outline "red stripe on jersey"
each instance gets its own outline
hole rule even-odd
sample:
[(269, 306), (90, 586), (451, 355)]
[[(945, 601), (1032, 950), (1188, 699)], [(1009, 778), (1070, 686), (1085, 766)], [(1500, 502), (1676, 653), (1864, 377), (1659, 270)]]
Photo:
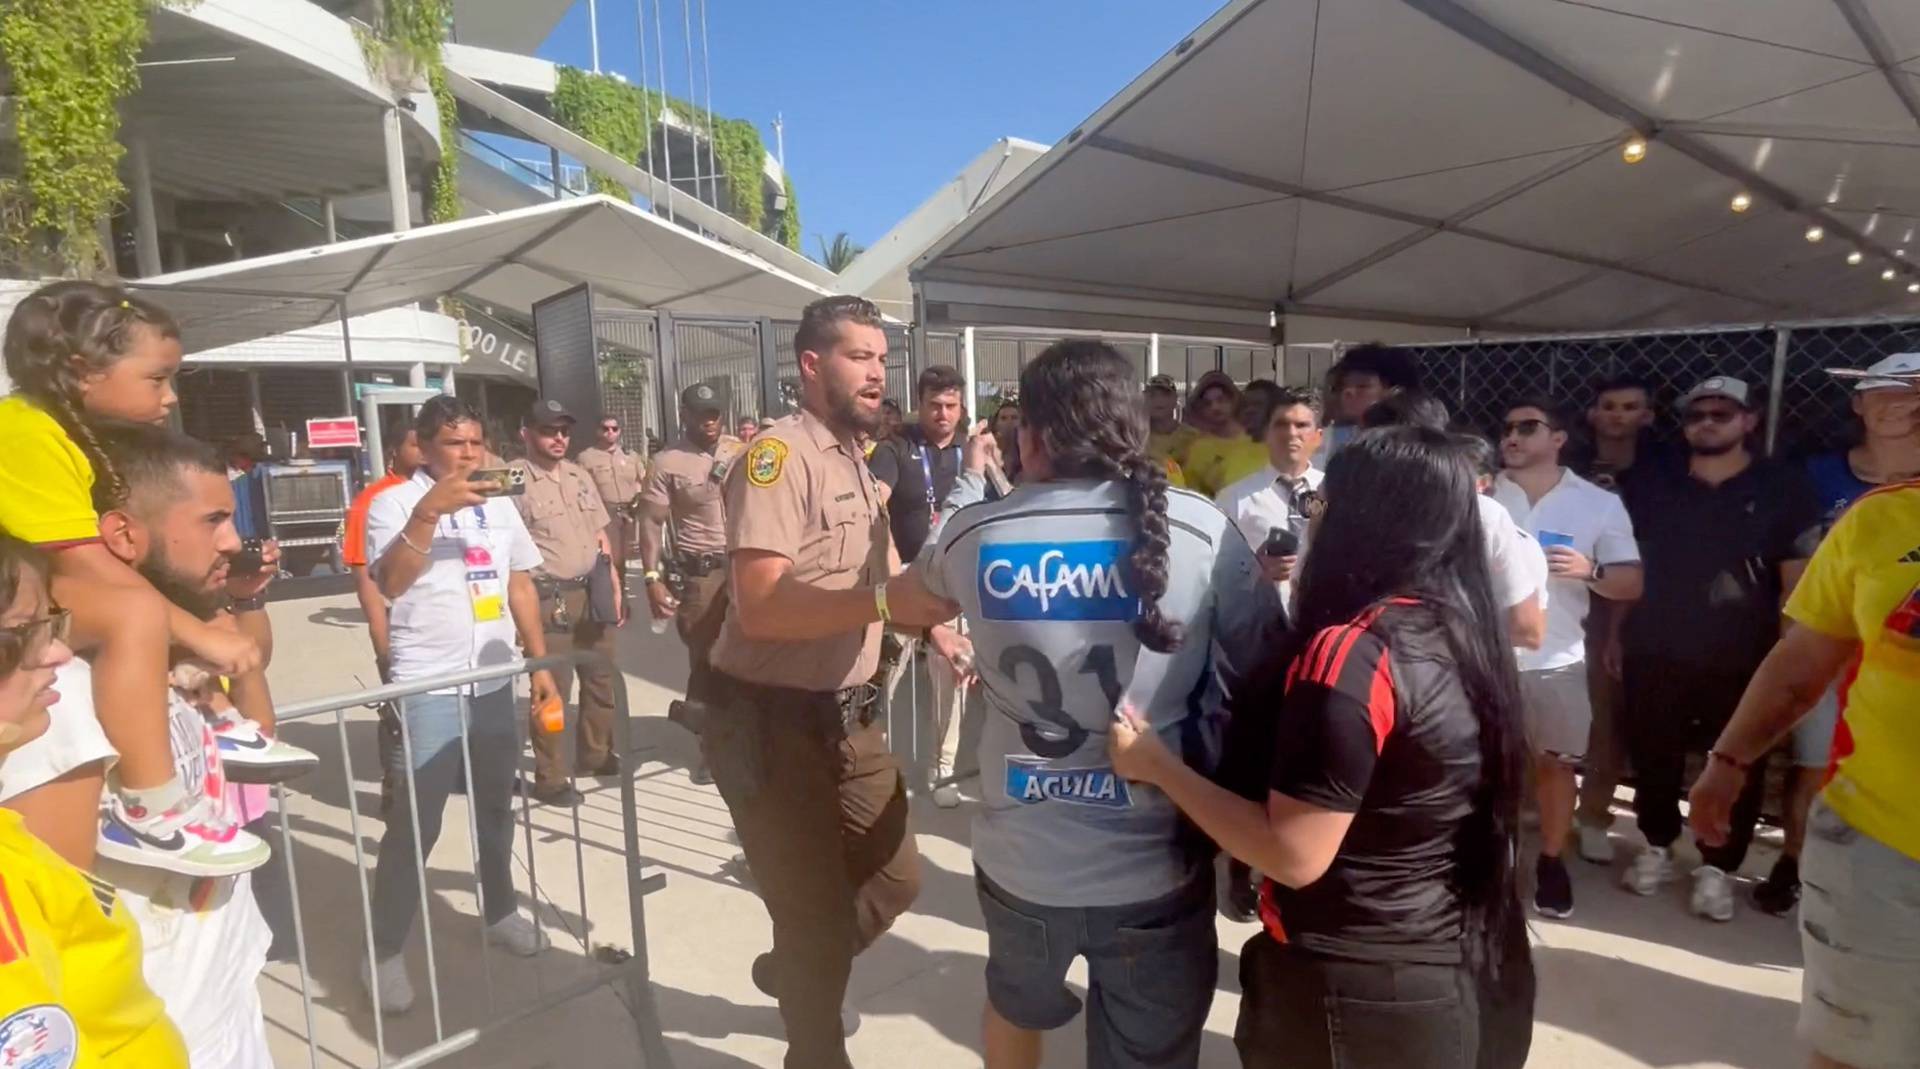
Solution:
[(1821, 785), (1822, 790), (1834, 778), (1842, 761), (1853, 754), (1855, 744), (1846, 716), (1850, 691), (1857, 678), (1862, 662), (1862, 654), (1856, 653), (1846, 668), (1837, 688), (1837, 701), (1839, 712), (1829, 754), (1829, 759)]
[(4, 922), (4, 929), (0, 931), (0, 965), (13, 963), (27, 955), (27, 945), (18, 920), (4, 876), (0, 876), (0, 922)]
[(1382, 656), (1375, 667), (1368, 694), (1368, 710), (1370, 722), (1376, 739), (1376, 757), (1382, 752), (1396, 721), (1396, 697), (1390, 670), (1390, 658)]
[(1262, 879), (1259, 892), (1259, 913), (1263, 929), (1275, 940), (1282, 944), (1289, 943), (1289, 938), (1280, 915), (1280, 910), (1274, 894), (1274, 885), (1271, 879)]
[(1316, 677), (1317, 681), (1334, 688), (1353, 648), (1360, 636), (1367, 632), (1364, 626), (1348, 625), (1341, 629), (1335, 650), (1322, 672)]

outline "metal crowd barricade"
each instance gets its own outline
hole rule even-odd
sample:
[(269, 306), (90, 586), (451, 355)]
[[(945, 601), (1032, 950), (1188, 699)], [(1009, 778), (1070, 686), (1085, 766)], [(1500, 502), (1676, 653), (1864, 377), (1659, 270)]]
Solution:
[[(417, 923), (424, 937), (433, 1041), (395, 1058), (387, 1052), (388, 1014), (380, 1008), (378, 971), (367, 967), (372, 989), (374, 1064), (382, 1069), (417, 1069), (493, 1039), (506, 1030), (605, 986), (626, 991), (622, 1003), (635, 1025), (640, 1064), (650, 1069), (671, 1069), (650, 978), (643, 898), (665, 880), (642, 872), (632, 760), (632, 734), (625, 680), (607, 656), (589, 651), (576, 652), (444, 674), (426, 680), (375, 687), (348, 694), (285, 705), (277, 714), (279, 724), (332, 717), (339, 737), (362, 927), (359, 949), (369, 964), (374, 958), (373, 867), (362, 843), (362, 820), (347, 729), (349, 711), (459, 686), (461, 770), (469, 797), (466, 805), (468, 844), (473, 853), (485, 1007), (478, 1024), (449, 1033), (443, 1014), (443, 995), (414, 776), (405, 776), (394, 788), (407, 791), (404, 815), (396, 798), (393, 817), (412, 820), (414, 852), (411, 869), (419, 893)], [(510, 1004), (502, 1005), (495, 995), (480, 857), (480, 808), (473, 799), (472, 716), (467, 684), (514, 679), (536, 671), (572, 668), (592, 664), (605, 665), (615, 671), (615, 746), (621, 758), (619, 781), (622, 849), (632, 948), (630, 956), (614, 949), (590, 975), (527, 995), (517, 984)], [(281, 843), (271, 864), (283, 864), (290, 894), (309, 1067), (320, 1067), (322, 1037), (315, 1035), (314, 995), (306, 927), (302, 913), (295, 840), (290, 824), (285, 786), (274, 787)], [(524, 844), (528, 894), (534, 924), (546, 942), (541, 910), (544, 903), (535, 856), (532, 808), (525, 791), (509, 787), (519, 795), (518, 820)], [(571, 808), (581, 947), (590, 959), (597, 956), (591, 937), (594, 926), (588, 895), (580, 805)], [(400, 743), (407, 768), (413, 768), (413, 735), (401, 716)], [(516, 727), (515, 770), (520, 767), (525, 741)], [(514, 714), (526, 722), (525, 704), (515, 697)], [(527, 970), (539, 983), (539, 970)], [(471, 990), (459, 994), (470, 1003)], [(329, 1061), (341, 1060), (329, 1049)]]

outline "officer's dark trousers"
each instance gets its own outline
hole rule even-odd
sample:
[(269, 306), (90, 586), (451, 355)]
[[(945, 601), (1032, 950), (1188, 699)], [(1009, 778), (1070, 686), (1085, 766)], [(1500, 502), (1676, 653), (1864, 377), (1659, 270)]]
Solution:
[[(1705, 666), (1661, 658), (1628, 656), (1624, 665), (1628, 736), (1631, 759), (1636, 776), (1635, 807), (1639, 827), (1650, 846), (1670, 847), (1684, 830), (1679, 804), (1684, 793), (1688, 755), (1708, 752), (1731, 717), (1760, 659), (1754, 658), (1730, 665)], [(1731, 874), (1739, 870), (1751, 842), (1764, 797), (1767, 759), (1758, 760), (1732, 810), (1729, 840), (1718, 847), (1700, 846), (1703, 862)]]
[[(572, 771), (585, 775), (604, 766), (613, 757), (614, 671), (606, 665), (581, 665), (577, 672), (563, 667), (552, 672), (563, 698), (572, 698), (572, 680), (577, 676), (579, 682), (578, 703), (570, 701), (567, 723), (574, 736)], [(588, 596), (585, 588), (564, 588), (556, 594), (565, 602), (567, 627), (553, 627), (553, 598), (542, 599), (548, 655), (555, 655), (589, 649), (610, 656), (614, 653), (614, 629), (589, 620)], [(569, 768), (567, 737), (565, 733), (546, 733), (535, 724), (531, 736), (536, 766), (536, 791), (554, 791), (566, 785)]]
[(676, 616), (677, 630), (689, 651), (689, 677), (685, 693), (690, 701), (709, 703), (714, 701), (714, 673), (709, 663), (711, 648), (717, 640), (724, 620), (727, 601), (727, 571), (719, 568), (701, 576), (689, 576)]
[(718, 788), (731, 813), (753, 876), (773, 922), (776, 987), (788, 1037), (787, 1069), (840, 1069), (847, 1066), (840, 1011), (854, 956), (877, 939), (911, 904), (919, 890), (919, 859), (908, 825), (908, 805), (897, 765), (878, 723), (845, 731), (831, 695), (750, 685), (716, 672), (718, 695), (701, 742)]

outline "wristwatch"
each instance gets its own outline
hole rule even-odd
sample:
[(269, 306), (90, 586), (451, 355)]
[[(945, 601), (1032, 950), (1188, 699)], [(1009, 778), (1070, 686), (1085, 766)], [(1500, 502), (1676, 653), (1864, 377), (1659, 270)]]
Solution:
[(231, 612), (235, 613), (256, 612), (263, 611), (265, 604), (263, 597), (256, 596), (248, 598), (237, 598), (232, 600), (229, 607)]
[(650, 584), (661, 580), (661, 573), (657, 570), (648, 570), (643, 573), (643, 581)]

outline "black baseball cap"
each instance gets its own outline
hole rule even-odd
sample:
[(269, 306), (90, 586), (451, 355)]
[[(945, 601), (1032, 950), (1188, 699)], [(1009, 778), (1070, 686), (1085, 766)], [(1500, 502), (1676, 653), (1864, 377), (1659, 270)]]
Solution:
[(549, 398), (543, 398), (536, 401), (522, 421), (523, 426), (530, 427), (554, 426), (563, 423), (577, 423), (576, 419), (560, 401)]
[(680, 396), (682, 407), (691, 410), (711, 410), (716, 411), (722, 408), (723, 404), (720, 393), (712, 385), (703, 382), (690, 385), (682, 390)]

